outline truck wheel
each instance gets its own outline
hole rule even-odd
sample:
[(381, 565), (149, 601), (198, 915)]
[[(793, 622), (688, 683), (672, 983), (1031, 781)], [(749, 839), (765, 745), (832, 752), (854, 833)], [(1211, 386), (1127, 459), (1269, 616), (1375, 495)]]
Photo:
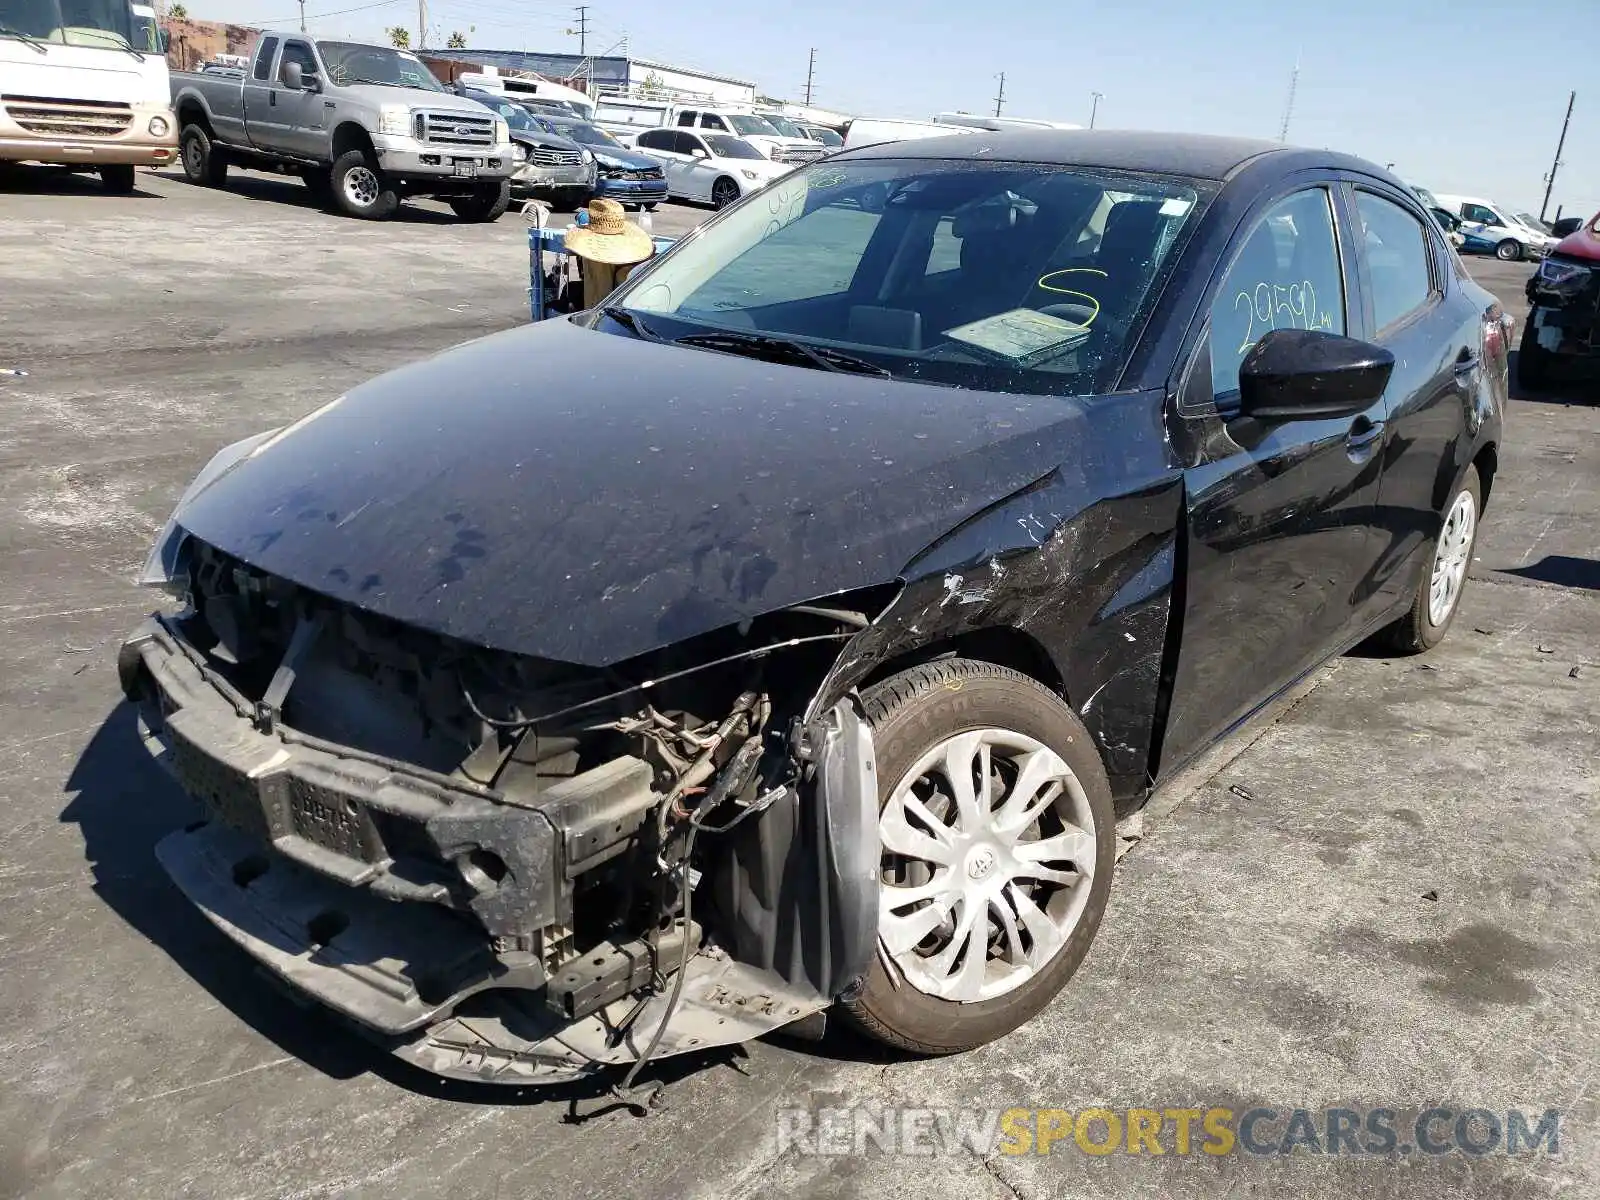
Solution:
[(1497, 244), (1495, 251), (1496, 257), (1503, 261), (1519, 261), (1523, 256), (1523, 249), (1520, 243), (1513, 239), (1507, 238)]
[(481, 188), (471, 195), (452, 197), (448, 200), (449, 205), (460, 220), (471, 222), (494, 222), (507, 211), (510, 200), (510, 180), (501, 180), (498, 184)]
[(876, 736), (882, 846), (878, 947), (862, 990), (842, 1005), (846, 1017), (874, 1038), (915, 1053), (940, 1054), (965, 1050), (1001, 1037), (1033, 1017), (1059, 992), (1083, 960), (1105, 910), (1114, 855), (1114, 817), (1108, 781), (1092, 739), (1071, 709), (1042, 685), (1015, 670), (955, 657), (911, 668), (868, 688), (862, 701)]
[(311, 167), (303, 169), (300, 173), (303, 182), (318, 206), (327, 208), (333, 201), (333, 189), (330, 171), (326, 168)]
[(1455, 617), (1471, 565), (1481, 507), (1481, 484), (1475, 467), (1469, 466), (1463, 479), (1444, 510), (1441, 528), (1430, 564), (1420, 583), (1411, 609), (1406, 616), (1383, 632), (1391, 649), (1400, 654), (1415, 654), (1429, 650), (1443, 639)]
[(1534, 313), (1530, 312), (1523, 329), (1518, 355), (1517, 381), (1522, 388), (1536, 391), (1544, 389), (1548, 383), (1551, 354), (1539, 345), (1534, 320)]
[(333, 165), (330, 175), (334, 201), (340, 210), (347, 215), (361, 219), (382, 220), (391, 217), (399, 206), (399, 195), (385, 178), (381, 170), (365, 151), (356, 148), (341, 155)]
[(226, 183), (228, 165), (225, 153), (221, 148), (214, 145), (207, 131), (199, 125), (192, 124), (184, 127), (180, 136), (181, 157), (185, 173), (190, 182), (198, 185), (220, 187)]
[(135, 188), (135, 168), (131, 165), (106, 165), (99, 168), (99, 172), (104, 188), (109, 192), (122, 195), (131, 194)]

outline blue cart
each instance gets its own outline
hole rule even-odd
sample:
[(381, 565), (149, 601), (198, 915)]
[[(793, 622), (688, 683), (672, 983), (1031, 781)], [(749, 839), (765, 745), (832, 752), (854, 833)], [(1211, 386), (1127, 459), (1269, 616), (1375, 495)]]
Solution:
[[(530, 264), (530, 284), (529, 291), (531, 320), (536, 322), (559, 314), (552, 312), (550, 306), (559, 298), (545, 294), (545, 254), (565, 255), (564, 229), (530, 226), (528, 233)], [(675, 243), (673, 238), (653, 237), (655, 251), (659, 255)]]

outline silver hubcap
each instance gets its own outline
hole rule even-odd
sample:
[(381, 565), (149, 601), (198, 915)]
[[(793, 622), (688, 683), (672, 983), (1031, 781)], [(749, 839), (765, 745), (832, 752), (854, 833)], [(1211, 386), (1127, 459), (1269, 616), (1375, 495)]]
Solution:
[(1458, 600), (1468, 568), (1474, 538), (1476, 517), (1475, 503), (1470, 492), (1463, 490), (1457, 497), (1447, 515), (1438, 541), (1429, 592), (1429, 620), (1435, 626), (1442, 625), (1448, 618)]
[(349, 170), (344, 176), (344, 187), (346, 195), (353, 205), (366, 208), (376, 202), (379, 191), (378, 181), (374, 172), (364, 165)]
[(1055, 958), (1077, 926), (1088, 899), (1095, 866), (1095, 822), (1081, 783), (1060, 756), (1033, 738), (1008, 730), (989, 728), (957, 734), (927, 751), (896, 785), (879, 819), (884, 856), (880, 893), (879, 940), (882, 953), (916, 990), (950, 1001), (974, 1002), (992, 999), (1026, 983)]

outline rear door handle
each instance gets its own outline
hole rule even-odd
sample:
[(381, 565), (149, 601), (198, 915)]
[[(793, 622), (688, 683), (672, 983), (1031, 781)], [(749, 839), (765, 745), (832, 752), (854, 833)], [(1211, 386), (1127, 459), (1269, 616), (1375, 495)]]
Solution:
[(269, 106), (276, 106), (277, 95), (276, 91), (269, 91)]

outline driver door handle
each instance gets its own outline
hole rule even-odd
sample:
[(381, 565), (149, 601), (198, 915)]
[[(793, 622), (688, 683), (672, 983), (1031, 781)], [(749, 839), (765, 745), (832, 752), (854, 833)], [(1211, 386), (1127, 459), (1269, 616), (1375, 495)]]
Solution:
[(1353, 423), (1346, 439), (1347, 453), (1354, 461), (1364, 461), (1381, 440), (1385, 430), (1385, 423), (1381, 421), (1375, 422), (1362, 415)]

